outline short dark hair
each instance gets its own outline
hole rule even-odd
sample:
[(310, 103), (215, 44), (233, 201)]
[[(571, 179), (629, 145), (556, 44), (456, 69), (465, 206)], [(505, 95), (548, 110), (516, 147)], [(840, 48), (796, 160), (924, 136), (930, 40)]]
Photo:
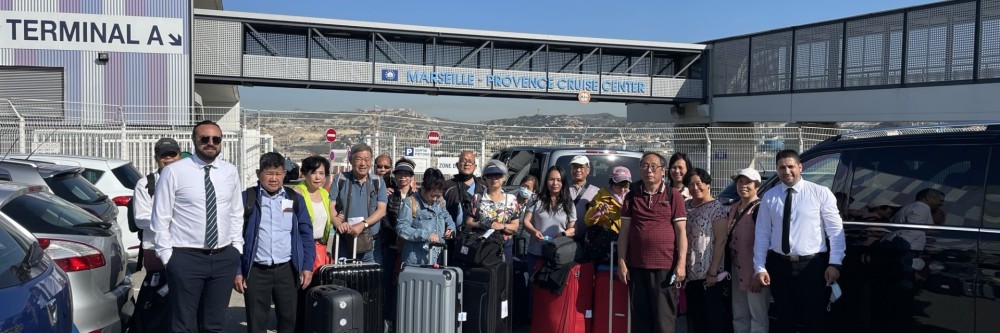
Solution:
[(712, 180), (710, 174), (705, 170), (700, 168), (696, 168), (689, 171), (683, 178), (683, 182), (685, 186), (689, 184), (694, 175), (700, 177), (701, 182), (710, 185)]
[(373, 153), (373, 149), (368, 145), (365, 143), (358, 143), (351, 146), (351, 156), (353, 156), (358, 153), (364, 151), (366, 151), (370, 153)]
[(214, 126), (220, 129), (220, 133), (221, 131), (221, 127), (215, 122), (211, 120), (203, 120), (195, 124), (195, 125), (192, 130), (192, 137), (193, 139), (196, 135), (197, 128), (204, 125), (209, 125)]
[(776, 163), (781, 160), (788, 158), (793, 158), (796, 162), (800, 162), (800, 157), (798, 153), (794, 150), (790, 149), (785, 149), (787, 150), (782, 150), (777, 153), (775, 159), (775, 163)]
[(390, 156), (385, 154), (381, 154), (374, 158), (376, 159), (372, 160), (377, 163), (379, 159), (383, 159), (387, 160), (391, 166), (393, 162)]
[(421, 190), (433, 191), (434, 190), (443, 190), (445, 186), (445, 180), (444, 176), (440, 170), (435, 168), (427, 168), (424, 173), (422, 182), (421, 186)]
[(303, 174), (310, 174), (318, 170), (320, 166), (323, 166), (326, 174), (330, 174), (330, 162), (325, 157), (321, 156), (311, 156), (302, 160), (300, 169)]
[(939, 190), (932, 188), (926, 188), (916, 193), (916, 201), (921, 201), (928, 197), (932, 197), (939, 198), (943, 199), (945, 196), (943, 192)]
[(528, 174), (523, 178), (522, 178), (519, 184), (519, 185), (523, 185), (527, 182), (530, 181), (534, 181), (534, 187), (531, 192), (537, 192), (540, 185), (536, 176)]
[(668, 167), (666, 158), (661, 154), (657, 152), (653, 151), (646, 151), (642, 156), (640, 160), (644, 160), (647, 156), (654, 155), (658, 158), (660, 162), (662, 167)]
[(262, 155), (259, 160), (259, 170), (264, 170), (270, 168), (278, 167), (284, 170), (284, 157), (280, 154), (276, 152), (269, 152)]

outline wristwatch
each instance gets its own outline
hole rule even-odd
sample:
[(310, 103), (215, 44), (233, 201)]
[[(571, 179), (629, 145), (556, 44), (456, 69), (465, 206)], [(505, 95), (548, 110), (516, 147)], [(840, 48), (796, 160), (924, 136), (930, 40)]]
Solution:
[(364, 227), (364, 228), (368, 228), (369, 226), (370, 225), (366, 222), (363, 223)]

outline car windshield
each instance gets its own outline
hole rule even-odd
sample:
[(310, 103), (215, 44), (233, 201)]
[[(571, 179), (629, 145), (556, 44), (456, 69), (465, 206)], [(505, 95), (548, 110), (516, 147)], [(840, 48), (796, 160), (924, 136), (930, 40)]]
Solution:
[(140, 172), (130, 163), (128, 163), (121, 166), (112, 169), (111, 171), (122, 185), (130, 190), (134, 190), (134, 187), (137, 182), (142, 176)]
[(89, 225), (102, 222), (92, 214), (46, 192), (36, 192), (22, 195), (15, 198), (4, 205), (0, 210), (5, 214), (32, 233), (78, 234), (79, 230), (73, 228), (79, 225)]
[(78, 174), (72, 173), (46, 178), (46, 183), (52, 191), (59, 197), (71, 202), (81, 204), (92, 204), (106, 199), (105, 195), (91, 183)]
[[(591, 171), (587, 179), (588, 184), (603, 188), (607, 187), (612, 168), (616, 166), (624, 166), (628, 168), (633, 176), (633, 182), (640, 173), (638, 168), (640, 160), (640, 157), (627, 156), (619, 154), (603, 154), (601, 155), (586, 155), (590, 161)], [(577, 155), (567, 155), (559, 158), (555, 164), (561, 166), (567, 173), (571, 173), (570, 161)]]

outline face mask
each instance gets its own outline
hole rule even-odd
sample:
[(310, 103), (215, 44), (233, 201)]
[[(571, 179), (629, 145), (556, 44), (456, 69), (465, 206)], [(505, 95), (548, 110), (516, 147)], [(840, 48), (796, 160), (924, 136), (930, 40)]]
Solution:
[(842, 291), (837, 282), (835, 282), (830, 286), (831, 290), (829, 303), (827, 309), (829, 312), (831, 309), (832, 304), (838, 300), (842, 295)]
[(523, 198), (530, 198), (533, 193), (529, 190), (527, 188), (521, 187), (519, 190), (518, 195)]

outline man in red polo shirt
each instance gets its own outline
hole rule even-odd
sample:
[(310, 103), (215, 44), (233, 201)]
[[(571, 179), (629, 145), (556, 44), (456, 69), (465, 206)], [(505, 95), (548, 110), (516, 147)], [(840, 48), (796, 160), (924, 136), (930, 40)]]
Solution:
[(686, 211), (683, 196), (663, 182), (666, 159), (658, 153), (648, 152), (642, 156), (640, 167), (642, 178), (626, 196), (622, 210), (622, 226), (618, 242), (619, 266), (618, 278), (628, 284), (632, 317), (631, 333), (665, 333), (674, 332), (677, 309), (678, 289), (674, 286), (684, 281), (686, 258), (676, 253), (687, 253), (687, 240), (685, 236)]

